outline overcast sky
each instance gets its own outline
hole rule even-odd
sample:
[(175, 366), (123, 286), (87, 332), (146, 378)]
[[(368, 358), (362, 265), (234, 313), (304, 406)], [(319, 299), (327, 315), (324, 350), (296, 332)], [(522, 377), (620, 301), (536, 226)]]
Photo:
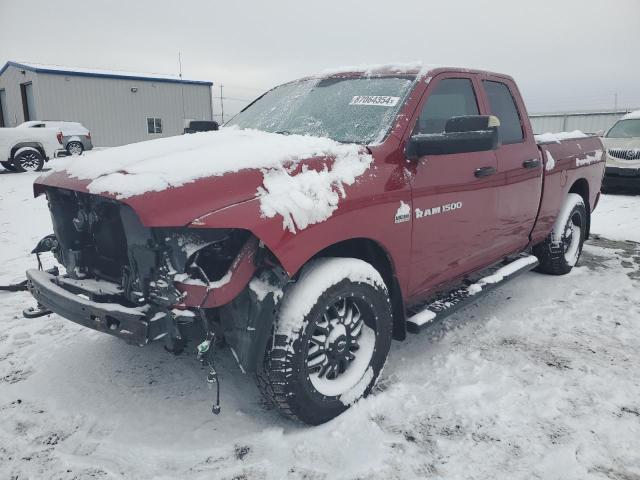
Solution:
[[(315, 73), (332, 66), (421, 60), (426, 63), (484, 68), (515, 76), (531, 112), (540, 112), (613, 108), (617, 92), (618, 107), (640, 107), (640, 0), (442, 0), (438, 1), (416, 0), (321, 1), (289, 0), (222, 1), (128, 0), (0, 0), (0, 63), (9, 60), (143, 72), (178, 73), (178, 52), (182, 52), (184, 77), (214, 81), (214, 95), (219, 95), (219, 84), (224, 86), (225, 113), (232, 113), (263, 90), (282, 82)], [(213, 106), (219, 114), (219, 100)]]

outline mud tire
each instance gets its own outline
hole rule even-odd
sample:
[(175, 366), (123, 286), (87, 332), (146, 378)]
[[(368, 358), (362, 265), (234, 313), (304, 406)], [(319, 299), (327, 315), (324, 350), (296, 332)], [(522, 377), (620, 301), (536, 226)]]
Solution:
[[(376, 270), (369, 264), (361, 260), (348, 258), (328, 258), (316, 260), (303, 269), (298, 281), (286, 291), (276, 322), (275, 331), (265, 353), (263, 367), (256, 375), (256, 381), (259, 389), (269, 404), (276, 407), (284, 415), (312, 425), (322, 424), (342, 413), (353, 403), (371, 392), (385, 364), (392, 338), (392, 309), (387, 289)], [(311, 377), (318, 383), (317, 374), (311, 373), (309, 351), (316, 348), (317, 337), (311, 338), (326, 321), (329, 311), (335, 312), (336, 302), (357, 306), (358, 317), (363, 319), (359, 338), (368, 337), (367, 343), (374, 346), (372, 352), (362, 343), (354, 353), (356, 359), (361, 351), (363, 356), (359, 362), (352, 360), (341, 375), (345, 375), (353, 368), (351, 376), (357, 383), (346, 390), (334, 395), (319, 392)], [(287, 315), (287, 309), (302, 298), (316, 298), (308, 313), (293, 321)], [(347, 272), (355, 266), (360, 271), (370, 271), (377, 281), (354, 281)], [(318, 279), (326, 276), (331, 271), (336, 282), (326, 288), (318, 288)], [(325, 379), (320, 390), (339, 378), (333, 380)], [(362, 376), (358, 378), (360, 368), (367, 364)], [(344, 275), (338, 280), (336, 276)], [(326, 336), (329, 343), (330, 334)]]

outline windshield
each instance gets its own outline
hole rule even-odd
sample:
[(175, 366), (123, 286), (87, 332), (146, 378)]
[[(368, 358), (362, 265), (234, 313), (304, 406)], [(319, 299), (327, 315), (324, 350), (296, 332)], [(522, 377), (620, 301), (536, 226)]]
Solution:
[(412, 86), (413, 79), (408, 77), (386, 77), (370, 78), (344, 78), (314, 79), (282, 85), (270, 91), (228, 122), (225, 126), (236, 126), (276, 133), (310, 135), (330, 138), (337, 141), (365, 144), (377, 143), (383, 140)]
[(628, 119), (618, 121), (609, 131), (606, 136), (608, 138), (625, 138), (640, 137), (640, 119)]

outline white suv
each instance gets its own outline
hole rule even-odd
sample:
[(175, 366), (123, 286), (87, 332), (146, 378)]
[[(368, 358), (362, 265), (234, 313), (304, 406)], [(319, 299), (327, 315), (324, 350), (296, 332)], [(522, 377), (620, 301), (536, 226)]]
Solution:
[(618, 187), (640, 187), (640, 110), (628, 114), (623, 117), (611, 127), (604, 137), (603, 142), (607, 150), (605, 179), (603, 184), (606, 189)]

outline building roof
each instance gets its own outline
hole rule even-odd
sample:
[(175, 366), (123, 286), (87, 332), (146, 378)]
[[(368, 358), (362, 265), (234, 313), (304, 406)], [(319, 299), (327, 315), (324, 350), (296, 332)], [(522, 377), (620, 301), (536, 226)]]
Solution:
[(79, 67), (68, 67), (56, 65), (48, 65), (31, 63), (8, 61), (0, 70), (0, 75), (11, 66), (21, 69), (39, 73), (55, 74), (59, 75), (89, 77), (149, 81), (170, 83), (193, 84), (213, 86), (213, 83), (209, 81), (204, 81), (183, 79), (175, 75), (140, 73), (94, 69)]

